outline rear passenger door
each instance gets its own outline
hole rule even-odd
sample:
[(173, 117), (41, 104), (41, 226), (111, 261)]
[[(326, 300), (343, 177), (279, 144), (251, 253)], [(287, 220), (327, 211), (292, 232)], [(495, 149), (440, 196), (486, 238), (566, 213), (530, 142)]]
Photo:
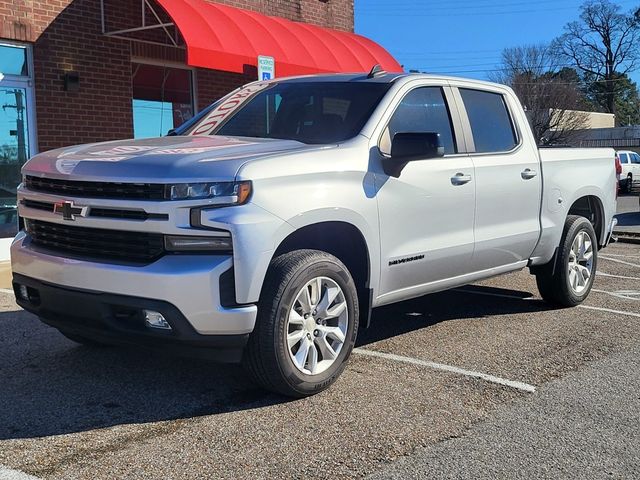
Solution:
[(528, 259), (536, 246), (540, 230), (539, 220), (542, 184), (542, 177), (538, 150), (531, 135), (525, 140), (514, 119), (514, 113), (519, 114), (519, 122), (527, 122), (520, 106), (501, 90), (489, 90), (459, 87), (457, 97), (463, 106), (460, 110), (467, 132), (467, 148), (473, 161), (476, 181), (475, 246), (472, 263), (475, 272), (512, 264)]

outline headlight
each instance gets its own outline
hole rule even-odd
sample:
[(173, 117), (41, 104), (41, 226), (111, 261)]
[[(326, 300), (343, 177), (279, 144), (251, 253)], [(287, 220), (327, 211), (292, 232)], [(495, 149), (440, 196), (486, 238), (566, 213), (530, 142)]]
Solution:
[(172, 252), (232, 252), (232, 240), (230, 236), (226, 237), (187, 236), (179, 236), (169, 235), (165, 237), (165, 250)]
[(187, 183), (166, 185), (165, 198), (172, 200), (213, 199), (214, 201), (208, 203), (224, 205), (239, 205), (245, 203), (249, 198), (251, 194), (251, 182), (247, 181), (241, 182), (225, 182), (203, 183)]

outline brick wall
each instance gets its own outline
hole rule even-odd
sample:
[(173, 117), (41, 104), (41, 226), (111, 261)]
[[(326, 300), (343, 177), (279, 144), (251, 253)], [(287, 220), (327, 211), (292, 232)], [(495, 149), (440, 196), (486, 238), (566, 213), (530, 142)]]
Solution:
[(317, 0), (217, 0), (213, 3), (219, 3), (260, 12), (267, 15), (283, 17), (291, 20), (310, 23), (346, 31), (353, 31), (354, 25), (354, 5), (353, 0), (331, 0), (327, 1)]
[(197, 108), (199, 111), (208, 105), (241, 85), (257, 79), (253, 76), (245, 75), (230, 72), (202, 69), (196, 69), (198, 103)]
[[(130, 43), (124, 40), (110, 39), (101, 35), (99, 2), (91, 0), (76, 0), (56, 16), (55, 20), (37, 38), (34, 49), (36, 112), (39, 147), (41, 151), (77, 143), (84, 143), (131, 137), (133, 133), (131, 102), (132, 94), (130, 52)], [(79, 72), (80, 82), (78, 91), (64, 91), (64, 74), (70, 71)]]
[[(131, 57), (135, 57), (184, 62), (184, 50), (156, 45), (132, 44), (126, 40), (108, 38), (101, 34), (100, 0), (0, 0), (0, 38), (33, 43), (35, 75), (36, 113), (39, 150), (43, 151), (67, 145), (133, 137)], [(353, 0), (218, 0), (219, 3), (257, 11), (266, 14), (348, 31), (353, 31)], [(198, 69), (196, 73), (198, 98), (198, 108), (202, 108), (236, 87), (254, 79), (249, 75)], [(109, 13), (106, 29), (134, 27), (140, 16), (140, 2), (132, 0), (104, 0)], [(79, 72), (80, 86), (77, 91), (64, 91), (64, 74), (70, 71)], [(157, 41), (159, 32), (152, 32), (145, 38)]]

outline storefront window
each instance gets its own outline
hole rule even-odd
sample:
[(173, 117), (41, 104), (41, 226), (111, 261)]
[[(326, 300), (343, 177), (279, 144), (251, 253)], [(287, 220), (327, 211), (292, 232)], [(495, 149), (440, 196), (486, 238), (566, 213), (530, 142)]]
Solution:
[[(32, 148), (32, 134), (29, 123), (32, 119), (33, 105), (32, 106), (33, 93), (29, 78), (28, 57), (30, 52), (27, 47), (0, 44), (0, 239), (6, 239), (14, 236), (17, 232), (17, 214), (16, 193), (17, 187), (21, 180), (20, 171), (22, 166), (34, 152)], [(4, 242), (0, 242), (0, 258), (3, 257)]]
[(179, 126), (194, 115), (191, 70), (133, 63), (133, 99), (134, 137), (139, 138), (157, 137), (166, 135), (168, 131)]
[(27, 50), (25, 47), (0, 44), (0, 73), (5, 76), (9, 75), (20, 76), (29, 76), (27, 57)]

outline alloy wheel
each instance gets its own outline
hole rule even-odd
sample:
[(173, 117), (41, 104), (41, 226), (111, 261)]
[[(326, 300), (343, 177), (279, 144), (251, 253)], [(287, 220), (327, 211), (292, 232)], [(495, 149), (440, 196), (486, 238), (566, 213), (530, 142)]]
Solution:
[(349, 317), (346, 298), (340, 286), (333, 279), (326, 277), (316, 277), (308, 282), (298, 293), (290, 310), (287, 322), (287, 346), (291, 360), (297, 369), (306, 375), (316, 375), (325, 371), (336, 361), (344, 345), (349, 323)]
[(581, 294), (586, 289), (589, 284), (590, 279), (593, 273), (593, 257), (594, 253), (593, 246), (593, 242), (589, 234), (585, 231), (580, 231), (573, 240), (568, 262), (568, 279), (570, 288), (577, 294)]

